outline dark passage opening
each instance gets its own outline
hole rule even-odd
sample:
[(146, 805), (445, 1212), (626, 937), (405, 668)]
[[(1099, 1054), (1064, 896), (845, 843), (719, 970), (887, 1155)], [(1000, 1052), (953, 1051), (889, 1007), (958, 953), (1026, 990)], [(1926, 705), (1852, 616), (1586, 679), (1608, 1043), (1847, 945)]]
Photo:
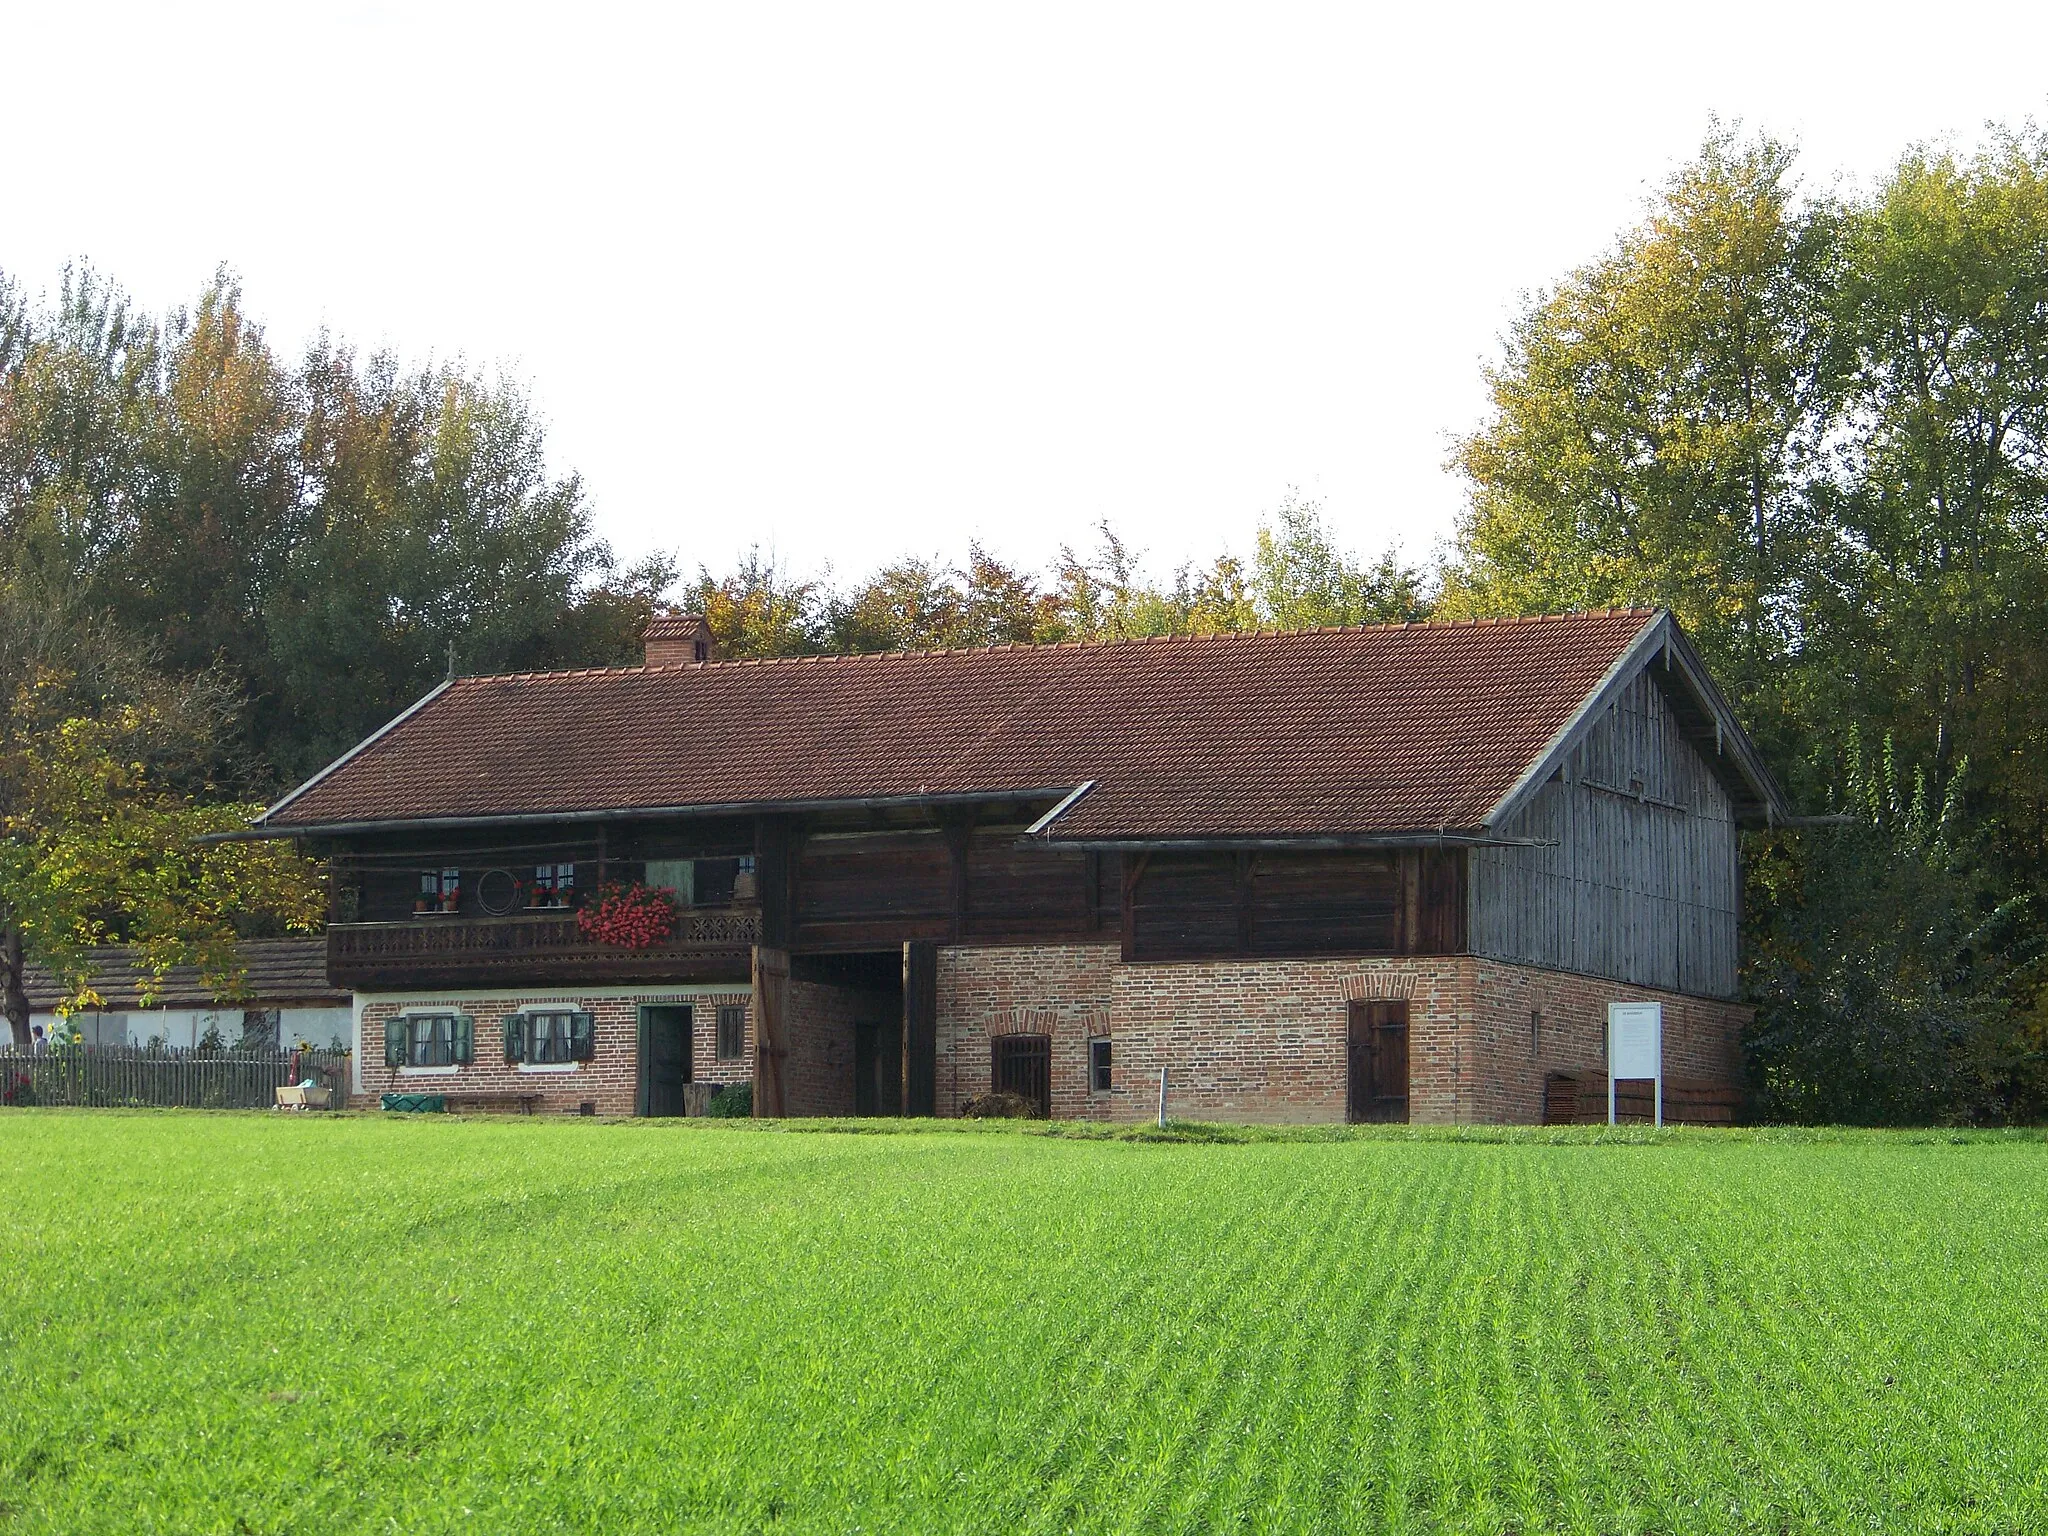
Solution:
[(904, 1112), (904, 1013), (903, 952), (899, 950), (791, 958), (792, 979), (832, 988), (841, 993), (841, 1005), (851, 1017), (852, 1037), (853, 1113), (858, 1116), (898, 1116)]
[(692, 1080), (693, 1009), (688, 1005), (645, 1006), (640, 1010), (639, 1075), (638, 1112), (644, 1116), (679, 1116), (685, 1113), (685, 1086)]

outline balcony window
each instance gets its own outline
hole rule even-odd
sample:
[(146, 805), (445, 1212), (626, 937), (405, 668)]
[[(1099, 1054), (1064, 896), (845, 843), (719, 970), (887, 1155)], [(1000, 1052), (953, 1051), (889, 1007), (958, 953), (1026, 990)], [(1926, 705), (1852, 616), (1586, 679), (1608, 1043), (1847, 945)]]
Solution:
[(738, 858), (702, 859), (695, 861), (695, 904), (702, 906), (730, 906), (734, 899), (734, 890), (741, 862)]
[(445, 868), (421, 872), (418, 898), (415, 904), (415, 912), (454, 912), (458, 910), (460, 899), (460, 869)]
[(672, 890), (677, 905), (686, 908), (695, 904), (695, 861), (686, 859), (650, 860), (645, 865), (644, 884), (651, 888)]
[(571, 863), (550, 863), (536, 866), (532, 889), (531, 906), (546, 908), (565, 908), (573, 905), (575, 882), (575, 865)]

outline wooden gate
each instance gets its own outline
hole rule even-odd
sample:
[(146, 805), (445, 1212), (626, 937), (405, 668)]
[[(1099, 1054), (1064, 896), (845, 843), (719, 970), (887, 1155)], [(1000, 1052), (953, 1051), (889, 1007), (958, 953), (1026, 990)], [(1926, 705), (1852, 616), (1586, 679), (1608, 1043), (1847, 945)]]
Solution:
[(1348, 1028), (1349, 1086), (1347, 1119), (1354, 1123), (1406, 1123), (1409, 1117), (1408, 1003), (1404, 1000), (1360, 1001), (1349, 1004)]
[(1046, 1035), (1018, 1034), (995, 1037), (992, 1041), (993, 1071), (993, 1089), (1034, 1101), (1041, 1116), (1050, 1117), (1050, 1037)]

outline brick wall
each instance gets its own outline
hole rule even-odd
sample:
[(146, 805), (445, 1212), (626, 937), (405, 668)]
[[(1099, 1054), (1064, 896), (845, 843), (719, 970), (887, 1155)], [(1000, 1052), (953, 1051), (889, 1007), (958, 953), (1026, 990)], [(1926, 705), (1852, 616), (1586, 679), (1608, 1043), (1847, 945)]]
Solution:
[(791, 978), (787, 984), (784, 1073), (784, 1112), (790, 1116), (851, 1116), (855, 1106), (855, 1030), (858, 1023), (886, 1023), (901, 1007), (900, 996)]
[(940, 1115), (956, 1115), (963, 1102), (992, 1089), (992, 1036), (1033, 1032), (1051, 1036), (1052, 1113), (1060, 1118), (1130, 1118), (1137, 1113), (1129, 1104), (1129, 1078), (1118, 1068), (1115, 1087), (1109, 1095), (1089, 1092), (1087, 1080), (1087, 1040), (1110, 1031), (1113, 975), (1120, 965), (1117, 946), (1086, 945), (1002, 948), (941, 948), (938, 954), (936, 1108)]
[[(1348, 1004), (1357, 998), (1400, 998), (1409, 1003), (1410, 1118), (1417, 1123), (1535, 1123), (1541, 1119), (1544, 1074), (1553, 1071), (1604, 1067), (1604, 1013), (1609, 1000), (1651, 1000), (1665, 1003), (1666, 1076), (1732, 1084), (1739, 1074), (1739, 1036), (1749, 1014), (1741, 1006), (1464, 956), (1250, 961), (1127, 965), (1111, 945), (1026, 948), (943, 948), (939, 956), (938, 1110), (946, 1115), (991, 1086), (991, 1037), (1011, 1032), (1043, 1033), (1052, 1039), (1052, 1111), (1058, 1117), (1135, 1119), (1155, 1113), (1160, 1065), (1169, 1067), (1170, 1110), (1175, 1116), (1247, 1121), (1342, 1122), (1346, 1113)], [(1086, 1076), (1088, 1040), (1106, 1033), (1112, 1041), (1112, 1090), (1091, 1093)], [(1532, 1047), (1530, 1010), (1541, 1009), (1544, 1022)]]
[[(1665, 1079), (1734, 1088), (1741, 1082), (1741, 1036), (1754, 1010), (1728, 1001), (1693, 997), (1579, 975), (1483, 960), (1478, 967), (1480, 1010), (1475, 1046), (1474, 1119), (1515, 1123), (1541, 1121), (1545, 1077), (1551, 1072), (1605, 1072), (1606, 1010), (1609, 1002), (1657, 1002), (1663, 1005), (1663, 1050)], [(1532, 1013), (1541, 1014), (1533, 1028)]]
[[(1254, 1121), (1343, 1121), (1346, 1112), (1348, 1003), (1355, 998), (1403, 998), (1409, 1002), (1411, 1120), (1424, 1123), (1535, 1123), (1542, 1116), (1544, 1076), (1553, 1071), (1604, 1071), (1605, 1014), (1610, 1000), (1664, 1003), (1666, 1078), (1732, 1086), (1740, 1081), (1740, 1036), (1750, 1011), (1734, 1004), (1464, 956), (1124, 965), (1115, 945), (940, 949), (938, 969), (937, 1110), (945, 1116), (992, 1086), (991, 1038), (1012, 1032), (1050, 1036), (1053, 1114), (1064, 1118), (1141, 1119), (1155, 1113), (1160, 1064), (1170, 1068), (1170, 1110), (1178, 1117)], [(638, 1010), (643, 1004), (688, 1003), (694, 1007), (693, 1077), (703, 1083), (750, 1077), (755, 1043), (750, 1011), (745, 1058), (719, 1063), (715, 1053), (716, 1007), (748, 1004), (744, 990), (650, 989), (626, 997), (564, 994), (383, 996), (365, 999), (358, 1059), (367, 1102), (384, 1091), (540, 1094), (551, 1112), (593, 1102), (601, 1114), (632, 1114), (636, 1103)], [(786, 1108), (791, 1115), (852, 1114), (855, 1024), (889, 1001), (886, 994), (790, 980)], [(502, 1060), (501, 1018), (524, 1006), (578, 1006), (595, 1015), (595, 1059), (568, 1072), (523, 1072)], [(449, 1074), (397, 1073), (384, 1066), (384, 1024), (408, 1009), (447, 1007), (476, 1019), (476, 1061)], [(1088, 1042), (1105, 1034), (1112, 1040), (1112, 1089), (1098, 1094), (1088, 1082)]]
[[(636, 1110), (638, 1011), (642, 1005), (683, 1003), (693, 1006), (693, 1076), (697, 1081), (726, 1082), (750, 1076), (753, 1019), (748, 1019), (748, 1055), (736, 1062), (715, 1060), (715, 1017), (718, 1004), (750, 1005), (747, 991), (652, 989), (634, 995), (582, 997), (569, 993), (536, 990), (529, 994), (383, 996), (364, 999), (357, 1059), (363, 1095), (372, 1106), (383, 1092), (540, 1094), (546, 1111), (576, 1112), (583, 1102), (595, 1103), (597, 1114), (632, 1114)], [(504, 1016), (525, 1007), (577, 1008), (594, 1015), (594, 1058), (566, 1070), (524, 1070), (503, 1060), (502, 1023)], [(475, 1062), (447, 1071), (408, 1071), (385, 1066), (385, 1024), (407, 1012), (443, 1009), (467, 1013), (475, 1019)]]

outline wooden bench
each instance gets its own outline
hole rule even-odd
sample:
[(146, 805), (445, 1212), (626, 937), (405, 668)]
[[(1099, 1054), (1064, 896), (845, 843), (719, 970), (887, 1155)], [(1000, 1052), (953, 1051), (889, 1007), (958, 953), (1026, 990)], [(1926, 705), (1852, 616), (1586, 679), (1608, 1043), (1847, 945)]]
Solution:
[(530, 1115), (538, 1113), (543, 1103), (543, 1096), (537, 1093), (500, 1092), (451, 1093), (443, 1095), (448, 1113), (514, 1113)]
[[(1607, 1117), (1607, 1080), (1603, 1071), (1553, 1072), (1546, 1077), (1544, 1123), (1548, 1125), (1605, 1124)], [(1731, 1085), (1667, 1079), (1664, 1085), (1664, 1117), (1667, 1124), (1734, 1125), (1742, 1107), (1742, 1091)], [(1626, 1123), (1642, 1123), (1654, 1119), (1654, 1089), (1650, 1082), (1627, 1080), (1617, 1084), (1616, 1101), (1617, 1120)]]

